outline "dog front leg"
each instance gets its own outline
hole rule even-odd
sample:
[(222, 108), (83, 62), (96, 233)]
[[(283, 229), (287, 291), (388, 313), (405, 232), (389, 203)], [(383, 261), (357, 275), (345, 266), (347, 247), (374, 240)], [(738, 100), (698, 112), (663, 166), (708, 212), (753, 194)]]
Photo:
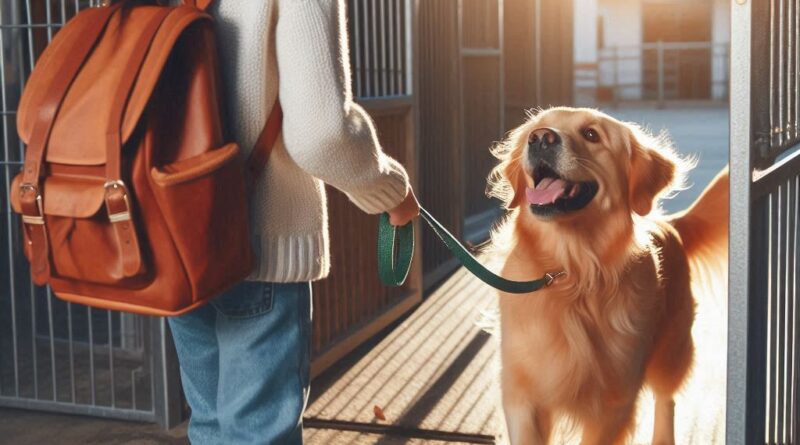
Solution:
[(613, 409), (609, 408), (596, 418), (588, 419), (584, 420), (583, 438), (580, 445), (616, 445), (625, 443), (632, 430), (635, 410), (635, 402), (628, 405)]
[(675, 404), (673, 400), (670, 396), (660, 395), (656, 395), (655, 402), (655, 414), (652, 445), (675, 445), (674, 428), (674, 416)]
[(541, 409), (533, 408), (526, 404), (522, 403), (514, 403), (504, 402), (504, 411), (510, 443), (512, 445), (547, 445), (552, 428), (552, 417), (548, 411)]

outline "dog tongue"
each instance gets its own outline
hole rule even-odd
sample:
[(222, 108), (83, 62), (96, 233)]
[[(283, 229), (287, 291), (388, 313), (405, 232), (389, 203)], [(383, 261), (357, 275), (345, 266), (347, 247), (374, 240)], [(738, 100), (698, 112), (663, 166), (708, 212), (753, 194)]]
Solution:
[(548, 178), (544, 178), (537, 184), (535, 188), (527, 188), (526, 191), (527, 198), (530, 204), (541, 205), (551, 204), (566, 193), (567, 182), (561, 179)]

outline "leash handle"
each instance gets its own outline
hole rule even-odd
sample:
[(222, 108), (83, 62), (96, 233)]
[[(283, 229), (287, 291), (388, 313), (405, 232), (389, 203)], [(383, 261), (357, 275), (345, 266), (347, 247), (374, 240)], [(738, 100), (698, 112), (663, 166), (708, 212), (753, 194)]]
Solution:
[[(414, 247), (414, 226), (411, 222), (399, 228), (390, 224), (388, 213), (383, 213), (380, 218), (378, 233), (378, 265), (379, 275), (384, 284), (391, 286), (397, 286), (402, 285), (408, 274), (413, 257)], [(493, 273), (485, 267), (443, 226), (426, 210), (420, 206), (420, 216), (432, 229), (464, 267), (485, 283), (503, 292), (519, 294), (533, 292), (549, 285), (555, 278), (564, 273), (554, 274), (548, 273), (542, 278), (530, 281), (517, 281), (509, 280)]]

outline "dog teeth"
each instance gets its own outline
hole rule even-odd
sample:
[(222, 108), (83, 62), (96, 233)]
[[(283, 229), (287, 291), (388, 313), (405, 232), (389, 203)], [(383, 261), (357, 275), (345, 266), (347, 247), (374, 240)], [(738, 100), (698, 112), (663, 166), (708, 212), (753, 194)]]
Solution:
[(580, 184), (575, 183), (577, 184), (573, 184), (568, 195), (568, 198), (574, 198), (578, 193), (580, 188)]

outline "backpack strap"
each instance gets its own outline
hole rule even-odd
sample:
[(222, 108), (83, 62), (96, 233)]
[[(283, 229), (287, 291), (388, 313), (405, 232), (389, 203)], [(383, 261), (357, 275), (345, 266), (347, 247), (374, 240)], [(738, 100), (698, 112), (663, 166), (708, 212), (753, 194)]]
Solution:
[(142, 266), (141, 251), (136, 231), (132, 224), (131, 209), (131, 201), (128, 190), (121, 177), (122, 123), (129, 97), (155, 36), (168, 15), (175, 9), (163, 7), (149, 19), (131, 56), (128, 60), (113, 99), (111, 115), (106, 128), (106, 164), (105, 203), (110, 222), (114, 230), (122, 261), (122, 273), (124, 277), (131, 277), (139, 273)]
[[(276, 100), (275, 104), (245, 164), (246, 184), (248, 190), (251, 191), (267, 165), (271, 152), (281, 131), (283, 114), (279, 100)], [(183, 4), (189, 6), (197, 8), (204, 11), (213, 3), (213, 0), (183, 0)]]
[(42, 197), (40, 187), (40, 176), (47, 145), (56, 117), (70, 86), (113, 14), (124, 2), (119, 2), (107, 7), (93, 8), (86, 11), (82, 20), (83, 28), (80, 32), (84, 37), (76, 40), (61, 59), (58, 71), (62, 75), (55, 77), (50, 85), (39, 108), (26, 152), (26, 157), (19, 189), (23, 228), (27, 232), (30, 243), (32, 272), (35, 277), (45, 279), (50, 276), (49, 253), (49, 245), (44, 218)]
[(185, 5), (194, 7), (199, 9), (205, 11), (212, 2), (213, 4), (213, 0), (183, 0), (183, 4)]
[(246, 182), (248, 190), (252, 191), (257, 181), (263, 172), (268, 162), (272, 150), (281, 131), (283, 116), (281, 105), (277, 99), (263, 129), (250, 153), (245, 165), (246, 173)]

